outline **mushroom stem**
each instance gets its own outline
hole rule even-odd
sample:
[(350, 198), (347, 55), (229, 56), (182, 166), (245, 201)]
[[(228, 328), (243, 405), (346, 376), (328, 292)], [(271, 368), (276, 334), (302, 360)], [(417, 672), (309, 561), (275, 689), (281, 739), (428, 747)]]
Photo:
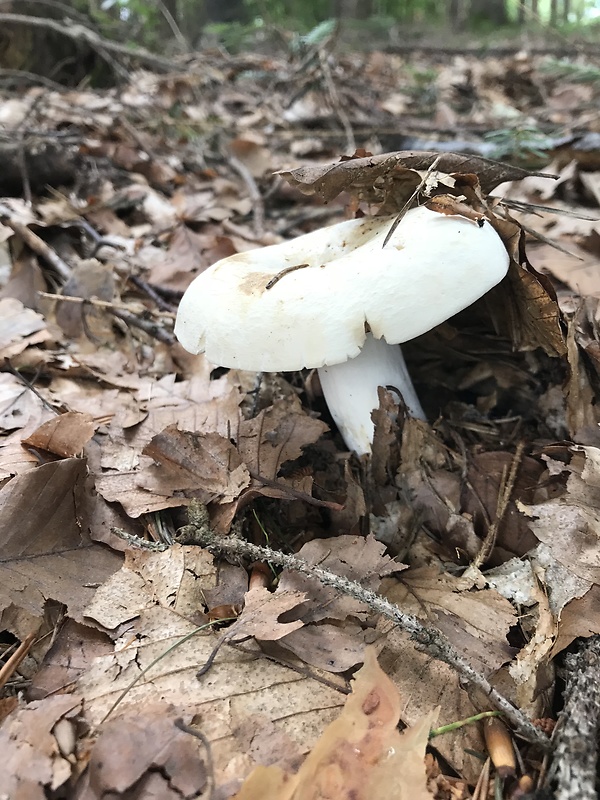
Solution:
[(318, 372), (324, 396), (331, 414), (348, 448), (360, 455), (371, 452), (374, 429), (371, 413), (379, 404), (377, 390), (378, 386), (393, 388), (401, 395), (411, 415), (417, 418), (426, 419), (410, 377), (400, 347), (388, 344), (384, 339), (377, 339), (369, 333), (358, 356), (339, 364), (319, 368)]

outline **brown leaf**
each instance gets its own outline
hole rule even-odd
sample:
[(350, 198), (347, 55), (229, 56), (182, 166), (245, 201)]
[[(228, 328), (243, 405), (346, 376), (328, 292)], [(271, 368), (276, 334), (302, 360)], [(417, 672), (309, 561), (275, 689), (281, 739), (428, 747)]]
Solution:
[(146, 705), (125, 718), (108, 723), (92, 748), (88, 769), (78, 783), (73, 796), (74, 800), (102, 800), (108, 796), (130, 796), (129, 792), (134, 791), (137, 797), (155, 797), (164, 800), (179, 800), (201, 796), (210, 779), (206, 765), (192, 736), (178, 729), (175, 724), (177, 715), (167, 703), (154, 702)]
[(516, 348), (530, 350), (541, 346), (550, 356), (558, 356), (566, 354), (566, 344), (561, 325), (562, 320), (554, 288), (547, 277), (537, 272), (528, 262), (524, 250), (525, 235), (516, 223), (511, 220), (493, 218), (493, 225), (503, 240), (511, 259), (507, 278), (494, 288), (486, 296), (485, 300), (497, 328), (510, 338)]
[(49, 338), (46, 328), (46, 323), (42, 316), (31, 309), (25, 307), (20, 301), (10, 297), (0, 298), (0, 363), (6, 358), (10, 358), (20, 353), (32, 344), (37, 344)]
[(300, 606), (306, 597), (302, 592), (286, 590), (279, 591), (272, 593), (263, 587), (249, 589), (245, 596), (244, 608), (240, 616), (233, 626), (228, 630), (228, 637), (252, 636), (260, 640), (271, 641), (280, 639), (295, 630), (302, 627), (304, 623), (298, 620), (289, 622), (281, 622), (279, 618), (284, 614)]
[(14, 632), (21, 637), (28, 633), (26, 620), (27, 614), (33, 622), (39, 617), (48, 598), (66, 604), (70, 617), (83, 622), (83, 610), (93, 595), (95, 587), (121, 566), (120, 556), (91, 541), (86, 530), (86, 462), (82, 459), (65, 459), (37, 467), (11, 480), (0, 491), (0, 547), (3, 555), (0, 564), (1, 585), (0, 606), (3, 610), (12, 603), (25, 612), (21, 622), (25, 629)]
[(561, 565), (579, 578), (600, 585), (600, 511), (600, 450), (595, 447), (577, 447), (580, 455), (572, 460), (567, 470), (571, 473), (567, 482), (567, 489), (563, 496), (553, 498), (545, 502), (527, 505), (519, 502), (517, 507), (528, 517), (528, 525), (539, 541), (543, 542), (550, 550), (554, 559)]
[(493, 674), (513, 656), (513, 650), (508, 646), (507, 637), (509, 630), (516, 622), (517, 614), (511, 603), (493, 589), (476, 590), (470, 581), (442, 573), (435, 567), (408, 568), (397, 578), (386, 579), (381, 591), (390, 601), (441, 630), (457, 649), (471, 661), (475, 669), (487, 675)]
[[(101, 587), (86, 613), (111, 632), (115, 647), (111, 653), (96, 658), (76, 684), (84, 697), (84, 721), (96, 728), (114, 703), (127, 690), (114, 712), (122, 723), (131, 715), (137, 720), (141, 710), (161, 699), (170, 704), (187, 720), (197, 714), (201, 730), (210, 741), (217, 787), (235, 778), (242, 778), (265, 756), (273, 756), (276, 763), (290, 762), (290, 747), (281, 748), (282, 739), (294, 745), (294, 758), (305, 755), (342, 701), (342, 696), (331, 684), (327, 685), (274, 662), (262, 660), (259, 648), (246, 642), (242, 650), (228, 648), (219, 653), (206, 674), (199, 680), (196, 672), (207, 662), (221, 636), (208, 630), (198, 631), (197, 624), (203, 620), (204, 592), (215, 587), (217, 572), (212, 555), (196, 546), (183, 547), (177, 544), (165, 552), (130, 551), (123, 568)], [(144, 758), (143, 753), (132, 753), (133, 761)], [(248, 744), (248, 728), (254, 732)]]
[[(290, 650), (307, 663), (330, 672), (341, 672), (354, 666), (360, 662), (365, 637), (361, 627), (351, 624), (351, 620), (365, 620), (371, 613), (370, 609), (362, 603), (302, 573), (287, 571), (281, 573), (276, 593), (300, 592), (307, 598), (286, 619), (300, 619), (304, 627), (298, 626), (299, 630), (289, 633), (278, 643), (284, 648)], [(316, 539), (304, 545), (297, 555), (311, 565), (316, 565), (360, 583), (365, 589), (377, 591), (383, 576), (402, 569), (402, 565), (385, 555), (385, 546), (371, 537), (343, 535), (328, 539)], [(337, 627), (329, 621), (345, 621), (344, 627)]]
[(412, 179), (406, 175), (408, 171), (427, 170), (436, 158), (441, 158), (436, 169), (440, 172), (466, 174), (476, 174), (483, 190), (487, 193), (504, 181), (517, 180), (536, 173), (480, 157), (455, 153), (439, 153), (423, 151), (399, 151), (373, 156), (348, 159), (336, 164), (321, 166), (304, 166), (291, 171), (283, 170), (278, 173), (306, 195), (319, 195), (328, 203), (345, 190), (366, 202), (381, 204), (393, 196), (399, 211), (421, 178)]
[(422, 718), (413, 728), (399, 733), (396, 728), (400, 710), (401, 701), (395, 686), (378, 665), (374, 649), (367, 647), (364, 666), (355, 676), (352, 691), (340, 716), (328, 726), (296, 775), (289, 775), (275, 767), (259, 767), (250, 775), (237, 795), (235, 800), (310, 800), (322, 797), (376, 797), (380, 800), (410, 797), (416, 800), (431, 800), (432, 795), (427, 791), (424, 758), (431, 724), (436, 715), (435, 711)]
[(37, 449), (46, 451), (65, 458), (73, 457), (81, 454), (84, 447), (94, 434), (98, 426), (91, 415), (82, 412), (70, 411), (55, 417), (42, 424), (39, 428), (22, 441), (22, 445), (28, 445)]
[(295, 397), (286, 402), (281, 402), (264, 410), (255, 418), (241, 421), (238, 438), (238, 448), (243, 461), (248, 467), (251, 473), (275, 480), (281, 467), (285, 462), (297, 459), (301, 456), (304, 447), (315, 442), (329, 428), (326, 424), (311, 417), (302, 410), (299, 399)]
[(562, 611), (558, 631), (558, 635), (551, 652), (552, 658), (570, 645), (577, 638), (586, 638), (600, 633), (600, 585), (594, 585), (582, 597), (571, 600)]
[(250, 484), (250, 475), (235, 446), (228, 440), (216, 433), (197, 434), (178, 430), (176, 425), (172, 425), (153, 438), (143, 451), (143, 455), (148, 455), (160, 464), (160, 468), (154, 471), (155, 487), (148, 483), (148, 472), (140, 474), (139, 480), (141, 485), (151, 489), (155, 488), (162, 493), (167, 488), (169, 492), (189, 490), (201, 490), (209, 496), (205, 500), (219, 499), (223, 502), (231, 502)]
[(32, 798), (32, 800), (43, 800), (48, 792), (57, 790), (71, 778), (72, 764), (61, 754), (58, 742), (53, 732), (59, 720), (63, 719), (80, 706), (80, 698), (70, 695), (60, 695), (29, 703), (26, 707), (15, 710), (7, 719), (0, 729), (0, 747), (3, 754), (2, 791), (7, 798)]
[(54, 694), (60, 694), (64, 688), (73, 684), (88, 669), (95, 659), (108, 655), (113, 649), (113, 644), (106, 634), (96, 629), (76, 622), (68, 618), (58, 632), (44, 658), (42, 665), (35, 674), (28, 690), (28, 700), (39, 700)]
[[(103, 264), (96, 259), (87, 259), (76, 264), (71, 275), (62, 288), (62, 294), (87, 300), (94, 298), (105, 301), (112, 301), (115, 289), (115, 277), (112, 265)], [(87, 332), (103, 340), (109, 336), (112, 323), (111, 318), (107, 316), (105, 311), (86, 304), (56, 301), (56, 321), (66, 335), (72, 338), (76, 338)]]

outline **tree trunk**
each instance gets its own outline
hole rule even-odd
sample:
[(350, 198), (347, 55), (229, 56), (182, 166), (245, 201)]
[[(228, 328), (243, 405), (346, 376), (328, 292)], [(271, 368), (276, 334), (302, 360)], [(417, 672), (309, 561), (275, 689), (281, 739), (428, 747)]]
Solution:
[(558, 19), (558, 0), (551, 0), (550, 7), (550, 27), (556, 27)]
[(449, 0), (447, 5), (448, 9), (448, 20), (453, 31), (458, 32), (465, 30), (469, 12), (469, 0)]
[(508, 20), (507, 12), (504, 0), (471, 0), (471, 8), (470, 12), (472, 17), (477, 20), (483, 20), (491, 22), (495, 26), (502, 26), (507, 24)]
[(373, 15), (373, 0), (335, 0), (334, 5), (334, 16), (339, 18), (354, 19), (366, 19)]
[(204, 0), (204, 18), (207, 23), (218, 23), (247, 22), (248, 18), (248, 14), (247, 9), (243, 0)]

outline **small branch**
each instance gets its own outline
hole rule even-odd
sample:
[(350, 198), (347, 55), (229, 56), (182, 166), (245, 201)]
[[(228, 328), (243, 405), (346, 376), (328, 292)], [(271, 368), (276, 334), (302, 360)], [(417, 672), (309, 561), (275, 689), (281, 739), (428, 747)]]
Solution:
[(189, 43), (183, 35), (176, 21), (163, 0), (157, 0), (158, 7), (168, 24), (174, 37), (178, 42), (183, 53), (187, 53), (190, 52), (191, 48)]
[(600, 672), (600, 636), (594, 636), (582, 643), (578, 652), (567, 656), (566, 661), (567, 670), (564, 708), (561, 713), (553, 737), (555, 748), (554, 760), (548, 776), (548, 783), (557, 783), (554, 795), (555, 800), (597, 800), (598, 796), (596, 789), (598, 753), (598, 733), (600, 729), (600, 683), (598, 679)]
[(327, 55), (322, 47), (318, 53), (321, 70), (323, 77), (331, 102), (332, 106), (340, 121), (346, 137), (346, 148), (349, 155), (355, 152), (356, 148), (356, 142), (352, 126), (340, 100), (327, 59)]
[(32, 633), (27, 636), (5, 663), (0, 670), (0, 689), (3, 689), (6, 684), (29, 652), (36, 638), (36, 634)]
[[(197, 504), (193, 503), (189, 509), (190, 528), (196, 541), (211, 552), (251, 558), (254, 561), (267, 561), (287, 569), (300, 572), (318, 580), (324, 585), (331, 586), (341, 592), (366, 604), (374, 611), (381, 614), (409, 633), (414, 640), (423, 647), (428, 654), (454, 668), (461, 678), (483, 692), (490, 701), (511, 723), (522, 737), (545, 749), (549, 748), (549, 740), (526, 716), (495, 689), (484, 676), (475, 671), (440, 631), (426, 627), (414, 616), (405, 612), (376, 593), (363, 587), (358, 583), (319, 567), (310, 565), (301, 559), (269, 548), (255, 545), (236, 537), (220, 537), (212, 534), (202, 520), (202, 510), (197, 510)], [(197, 516), (200, 524), (195, 524)]]
[(0, 71), (0, 79), (5, 78), (14, 78), (23, 81), (27, 81), (35, 85), (41, 85), (53, 91), (64, 91), (64, 86), (44, 76), (17, 69), (2, 68)]
[(488, 529), (487, 533), (479, 551), (473, 562), (473, 566), (478, 569), (488, 560), (495, 545), (499, 528), (506, 514), (514, 489), (517, 477), (518, 470), (521, 464), (525, 447), (522, 441), (518, 443), (514, 456), (507, 474), (503, 474), (497, 500), (496, 514)]
[(69, 279), (71, 275), (71, 269), (46, 242), (34, 233), (25, 225), (13, 219), (10, 209), (6, 206), (0, 204), (0, 222), (10, 228), (36, 253), (54, 268), (61, 278), (65, 281)]
[(432, 162), (428, 168), (421, 181), (404, 205), (395, 219), (383, 242), (382, 249), (386, 246), (398, 226), (408, 210), (412, 202), (417, 196), (426, 183), (433, 170), (437, 167), (441, 159), (441, 156), (437, 156)]
[(282, 482), (270, 479), (250, 471), (250, 475), (252, 479), (266, 486), (279, 490), (288, 495), (312, 505), (329, 509), (335, 511), (343, 511), (343, 505), (330, 501), (322, 501), (304, 492), (297, 490), (290, 486)]
[(160, 310), (172, 313), (176, 312), (176, 305), (170, 303), (153, 287), (149, 283), (138, 277), (132, 275), (128, 277), (128, 281), (132, 283), (137, 288), (145, 293), (148, 297), (154, 301)]
[(259, 239), (264, 236), (264, 206), (262, 197), (254, 178), (245, 165), (238, 159), (234, 156), (230, 156), (227, 161), (233, 169), (237, 172), (244, 181), (248, 190), (248, 193), (253, 205), (253, 224), (255, 236)]
[[(142, 330), (154, 338), (172, 346), (176, 341), (175, 336), (158, 322), (151, 319), (146, 319), (134, 313), (127, 306), (108, 301), (99, 300), (95, 298), (87, 298), (49, 293), (38, 291), (39, 296), (59, 301), (101, 308), (131, 326)], [(165, 314), (161, 314), (173, 319), (174, 313)]]
[(136, 315), (129, 311), (114, 309), (108, 309), (114, 316), (120, 319), (127, 324), (142, 330), (155, 339), (169, 345), (174, 345), (177, 341), (175, 336), (160, 325), (152, 320), (143, 318)]

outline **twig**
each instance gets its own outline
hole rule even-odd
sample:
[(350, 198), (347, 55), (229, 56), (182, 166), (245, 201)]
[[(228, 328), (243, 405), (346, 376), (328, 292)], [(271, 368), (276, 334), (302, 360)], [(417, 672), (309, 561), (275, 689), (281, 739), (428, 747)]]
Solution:
[(0, 689), (2, 689), (29, 652), (37, 634), (32, 633), (27, 636), (5, 663), (0, 670)]
[(8, 358), (5, 357), (3, 367), (15, 377), (30, 391), (39, 399), (46, 409), (55, 414), (59, 413), (39, 392), (35, 387), (32, 382), (28, 381), (19, 371), (12, 366)]
[(505, 517), (508, 507), (516, 482), (518, 470), (521, 464), (526, 444), (522, 441), (518, 443), (507, 475), (503, 475), (497, 499), (496, 513), (488, 528), (485, 538), (477, 555), (472, 562), (472, 566), (478, 569), (487, 561), (495, 545), (499, 527)]
[(272, 278), (269, 280), (265, 287), (266, 290), (270, 290), (274, 286), (281, 280), (281, 278), (290, 273), (299, 269), (309, 267), (309, 263), (304, 263), (296, 265), (290, 266), (283, 269), (279, 272)]
[(280, 481), (272, 480), (254, 472), (250, 471), (250, 476), (255, 480), (266, 486), (279, 490), (295, 498), (315, 506), (327, 508), (334, 511), (339, 511), (343, 510), (343, 505), (330, 501), (322, 501), (304, 492), (295, 489)]
[(37, 291), (38, 296), (45, 298), (78, 305), (88, 305), (105, 310), (113, 311), (120, 309), (132, 312), (129, 306), (111, 301), (102, 300), (94, 297), (88, 298), (41, 291)]
[(157, 4), (160, 11), (164, 17), (172, 32), (174, 37), (180, 45), (183, 53), (187, 53), (191, 50), (190, 45), (182, 33), (180, 28), (177, 23), (172, 14), (166, 5), (162, 0), (157, 0)]
[(206, 770), (210, 778), (210, 787), (208, 796), (209, 800), (212, 800), (216, 783), (214, 772), (214, 763), (212, 753), (211, 743), (203, 732), (198, 728), (185, 724), (181, 718), (175, 719), (174, 724), (179, 730), (192, 736), (200, 740), (205, 748), (206, 754)]
[(254, 233), (257, 238), (264, 236), (264, 206), (262, 197), (254, 178), (248, 169), (239, 159), (234, 156), (230, 156), (227, 161), (233, 169), (237, 172), (244, 181), (248, 190), (249, 197), (252, 201), (253, 225)]
[[(100, 308), (105, 310), (129, 325), (144, 331), (154, 338), (172, 346), (176, 341), (175, 336), (158, 322), (141, 317), (130, 310), (127, 306), (109, 301), (105, 301), (94, 298), (84, 298), (38, 291), (39, 296), (66, 302)], [(168, 313), (169, 318), (174, 317), (173, 313)]]
[(64, 86), (44, 76), (17, 69), (2, 68), (0, 71), (0, 79), (7, 78), (24, 79), (34, 84), (44, 86), (49, 89), (55, 91), (64, 91)]
[(564, 708), (561, 713), (553, 737), (555, 748), (554, 760), (548, 776), (548, 782), (556, 782), (554, 800), (597, 800), (598, 796), (596, 789), (598, 733), (600, 726), (600, 683), (598, 679), (600, 672), (600, 636), (594, 636), (582, 644), (577, 653), (567, 656), (566, 662), (567, 670)]
[[(6, 206), (0, 204), (0, 222), (11, 228), (30, 248), (52, 266), (63, 280), (68, 280), (71, 275), (71, 269), (46, 242), (34, 233), (25, 225), (13, 219), (10, 209)], [(0, 13), (0, 22), (2, 16)]]
[(356, 149), (356, 142), (352, 126), (340, 100), (327, 59), (327, 54), (321, 46), (318, 53), (321, 70), (330, 98), (333, 108), (339, 119), (345, 133), (346, 139), (346, 147), (349, 154), (354, 153)]
[(394, 221), (383, 242), (382, 249), (386, 246), (410, 206), (412, 202), (422, 189), (430, 175), (438, 165), (441, 159), (441, 156), (437, 156), (428, 168), (420, 183), (415, 189), (402, 208)]
[(108, 309), (111, 314), (120, 319), (130, 326), (138, 328), (157, 340), (169, 345), (174, 345), (177, 341), (175, 336), (160, 325), (160, 324), (149, 319), (145, 319), (136, 315), (129, 311), (116, 309)]
[(168, 302), (157, 290), (144, 280), (136, 276), (131, 275), (127, 277), (131, 283), (146, 294), (149, 298), (153, 300), (161, 311), (165, 311), (173, 313), (176, 309), (175, 305)]
[(355, 582), (317, 566), (312, 566), (295, 556), (285, 554), (267, 547), (258, 546), (236, 537), (220, 537), (212, 533), (204, 523), (205, 514), (199, 504), (192, 502), (189, 508), (190, 533), (198, 543), (212, 552), (250, 558), (254, 561), (267, 561), (287, 569), (300, 572), (318, 580), (324, 585), (331, 586), (341, 592), (366, 604), (374, 611), (381, 614), (403, 629), (433, 657), (444, 662), (456, 670), (462, 679), (470, 683), (485, 694), (490, 701), (512, 724), (521, 736), (545, 749), (549, 748), (549, 740), (526, 716), (495, 689), (484, 676), (475, 671), (465, 658), (461, 656), (443, 634), (434, 629), (425, 627), (415, 616), (405, 612), (381, 596)]

